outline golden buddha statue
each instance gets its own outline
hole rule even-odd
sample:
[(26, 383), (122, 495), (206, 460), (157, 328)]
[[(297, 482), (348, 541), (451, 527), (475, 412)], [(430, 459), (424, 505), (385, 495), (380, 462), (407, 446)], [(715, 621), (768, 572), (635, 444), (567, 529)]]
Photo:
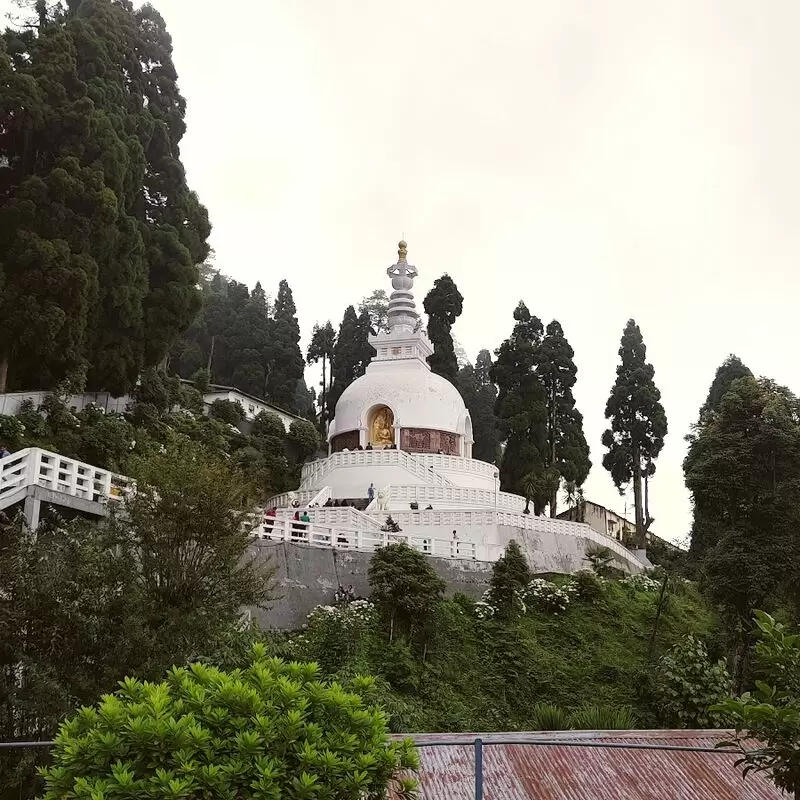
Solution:
[(374, 445), (381, 447), (390, 447), (394, 442), (393, 419), (392, 411), (388, 407), (383, 407), (378, 410), (373, 419), (370, 432), (370, 442)]

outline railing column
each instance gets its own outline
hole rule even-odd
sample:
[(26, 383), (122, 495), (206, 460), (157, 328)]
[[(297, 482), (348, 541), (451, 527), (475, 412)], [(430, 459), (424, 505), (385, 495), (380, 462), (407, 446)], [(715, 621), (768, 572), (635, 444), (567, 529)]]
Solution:
[(475, 800), (483, 800), (483, 743), (481, 738), (476, 738), (474, 742), (475, 777)]

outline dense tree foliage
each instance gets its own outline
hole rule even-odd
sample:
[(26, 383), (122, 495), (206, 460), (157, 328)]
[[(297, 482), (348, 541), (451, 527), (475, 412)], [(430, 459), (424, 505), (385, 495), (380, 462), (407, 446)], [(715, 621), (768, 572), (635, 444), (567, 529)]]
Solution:
[(497, 389), (491, 378), (492, 360), (489, 350), (480, 350), (474, 366), (468, 363), (459, 370), (457, 385), (471, 417), (474, 442), (472, 452), (473, 458), (495, 464), (499, 456), (499, 433), (494, 409), (497, 398)]
[(583, 430), (583, 417), (576, 407), (572, 390), (576, 382), (577, 368), (574, 362), (574, 351), (565, 337), (560, 324), (555, 320), (548, 324), (537, 353), (537, 373), (544, 387), (547, 418), (547, 446), (544, 460), (546, 470), (559, 479), (551, 481), (551, 489), (548, 501), (551, 518), (557, 514), (557, 493), (561, 481), (572, 483), (577, 487), (581, 486), (588, 476), (591, 465), (588, 446)]
[(755, 610), (771, 608), (780, 597), (797, 598), (796, 582), (789, 579), (798, 572), (800, 543), (796, 532), (800, 529), (800, 405), (794, 394), (770, 381), (744, 377), (734, 381), (718, 407), (693, 433), (684, 465), (686, 481), (695, 505), (690, 556), (702, 574), (707, 593), (720, 607), (735, 648), (736, 681), (740, 689), (749, 639), (750, 621)]
[(463, 308), (463, 298), (455, 283), (449, 275), (446, 274), (435, 280), (432, 288), (425, 298), (423, 304), (424, 309), (428, 316), (428, 335), (435, 350), (428, 360), (432, 371), (446, 378), (456, 385), (459, 366), (457, 361), (451, 329), (457, 318), (461, 315)]
[[(50, 739), (65, 714), (109, 691), (127, 674), (155, 680), (172, 664), (181, 664), (214, 651), (238, 624), (242, 605), (262, 605), (271, 595), (271, 570), (266, 562), (255, 563), (245, 557), (250, 543), (249, 527), (243, 524), (253, 511), (239, 477), (199, 445), (183, 442), (165, 453), (139, 460), (137, 493), (128, 500), (124, 511), (98, 523), (68, 522), (55, 518), (32, 533), (17, 519), (3, 524), (0, 534), (0, 740)], [(0, 760), (0, 784), (5, 790), (27, 775), (12, 776), (19, 760), (5, 757)]]
[(300, 333), (292, 292), (286, 280), (281, 280), (274, 306), (274, 320), (271, 353), (267, 383), (267, 397), (279, 406), (292, 411), (296, 410), (296, 384), (304, 375), (304, 362), (299, 345)]
[(532, 316), (524, 303), (520, 302), (514, 312), (515, 325), (511, 335), (496, 352), (497, 357), (490, 373), (499, 390), (495, 408), (499, 430), (506, 443), (500, 466), (501, 487), (506, 491), (519, 492), (524, 475), (541, 471), (545, 466), (546, 440), (546, 410), (544, 389), (536, 374), (537, 352), (543, 333), (543, 326), (538, 317)]
[(5, 166), (0, 177), (0, 281), (4, 287), (0, 301), (0, 388), (53, 388), (59, 382), (122, 394), (134, 384), (143, 366), (159, 364), (199, 308), (197, 265), (207, 257), (210, 228), (205, 210), (187, 186), (178, 147), (185, 130), (185, 103), (178, 90), (170, 37), (160, 16), (152, 7), (98, 0), (70, 3), (49, 13), (45, 3), (37, 4), (38, 24), (4, 32), (0, 41), (0, 73), (3, 84), (2, 112), (5, 123), (0, 130), (0, 160)]
[(328, 368), (332, 361), (336, 340), (336, 334), (330, 321), (327, 321), (323, 326), (315, 324), (307, 352), (307, 363), (312, 364), (321, 362), (322, 368), (322, 375), (320, 399), (320, 411), (319, 415), (320, 427), (324, 434), (326, 423), (330, 416), (327, 402), (329, 393), (328, 376)]
[(743, 377), (752, 377), (752, 372), (736, 355), (731, 354), (720, 366), (717, 370), (706, 400), (700, 411), (701, 422), (709, 414), (718, 411), (724, 396), (731, 388), (734, 381)]
[(642, 549), (646, 548), (646, 533), (654, 519), (649, 515), (648, 480), (655, 472), (655, 461), (662, 449), (667, 431), (667, 418), (660, 401), (661, 395), (654, 381), (654, 368), (646, 359), (646, 348), (638, 325), (631, 318), (626, 325), (619, 350), (621, 362), (617, 369), (617, 378), (607, 402), (605, 414), (612, 426), (603, 433), (603, 444), (608, 450), (603, 459), (603, 467), (609, 471), (616, 486), (620, 490), (632, 482), (634, 491), (635, 517), (637, 546)]
[(364, 310), (357, 316), (353, 305), (346, 307), (333, 350), (331, 373), (331, 385), (328, 404), (330, 419), (334, 416), (336, 404), (344, 391), (354, 380), (364, 374), (374, 352), (368, 341), (372, 325), (372, 321), (368, 310)]
[(381, 331), (388, 331), (388, 305), (389, 299), (385, 290), (373, 290), (371, 294), (363, 298), (358, 307), (359, 314), (366, 314), (369, 316), (371, 332), (375, 334)]
[(493, 565), (490, 586), (490, 597), (499, 617), (507, 619), (516, 616), (524, 607), (521, 599), (528, 584), (532, 578), (532, 574), (526, 559), (519, 546), (515, 540), (511, 540), (506, 547), (505, 552)]

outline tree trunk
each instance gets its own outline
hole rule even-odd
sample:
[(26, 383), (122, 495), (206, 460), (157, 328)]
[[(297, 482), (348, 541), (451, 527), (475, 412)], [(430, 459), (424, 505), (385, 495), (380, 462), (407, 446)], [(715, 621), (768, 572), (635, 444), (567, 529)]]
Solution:
[(207, 369), (209, 373), (209, 382), (213, 384), (213, 374), (212, 370), (213, 364), (213, 360), (215, 349), (215, 335), (212, 335), (210, 349), (207, 364)]
[(321, 427), (324, 434), (325, 428), (327, 418), (326, 409), (326, 357), (323, 352), (322, 363), (322, 386), (321, 409)]
[(9, 357), (7, 353), (3, 353), (0, 357), (0, 393), (6, 393), (7, 379), (9, 364)]
[(633, 447), (633, 480), (635, 511), (636, 541), (638, 549), (646, 550), (646, 535), (644, 526), (642, 496), (642, 477), (640, 451), (638, 445)]
[[(550, 433), (550, 464), (551, 468), (555, 468), (556, 454), (556, 447), (555, 443), (556, 435), (556, 415), (555, 408), (556, 402), (555, 393), (554, 389), (551, 393), (551, 410), (549, 423)], [(557, 495), (559, 487), (557, 483), (551, 494), (549, 501), (550, 511), (550, 517), (555, 519), (557, 511)]]
[(650, 515), (649, 510), (649, 478), (647, 474), (644, 475), (644, 528), (645, 532), (649, 531), (651, 525), (654, 520)]

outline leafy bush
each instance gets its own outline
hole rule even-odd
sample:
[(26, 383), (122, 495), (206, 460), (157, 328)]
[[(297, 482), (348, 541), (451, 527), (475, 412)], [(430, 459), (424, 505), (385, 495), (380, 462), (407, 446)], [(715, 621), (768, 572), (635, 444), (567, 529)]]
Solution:
[(568, 730), (570, 727), (570, 721), (569, 716), (564, 710), (557, 706), (550, 704), (539, 703), (534, 706), (531, 711), (531, 724), (533, 730), (546, 731), (553, 731)]
[[(755, 649), (757, 672), (762, 680), (756, 680), (756, 690), (736, 698), (727, 698), (712, 710), (724, 715), (735, 728), (736, 736), (732, 744), (737, 746), (742, 756), (736, 764), (745, 763), (744, 775), (751, 771), (767, 771), (776, 786), (800, 798), (800, 634), (792, 634), (785, 626), (763, 611), (756, 611), (756, 620), (758, 640)], [(753, 747), (752, 738), (764, 743), (761, 747)]]
[(594, 544), (590, 544), (585, 551), (585, 559), (590, 562), (592, 570), (599, 576), (608, 577), (613, 571), (612, 564), (614, 560), (614, 554), (609, 548), (601, 545)]
[(490, 586), (489, 598), (485, 598), (493, 606), (495, 614), (504, 618), (514, 617), (520, 610), (520, 600), (523, 600), (520, 612), (525, 613), (524, 594), (525, 588), (531, 580), (531, 574), (529, 566), (517, 542), (512, 539), (508, 544), (503, 555), (493, 565)]
[(226, 399), (217, 399), (211, 404), (210, 411), (210, 415), (214, 418), (231, 425), (236, 426), (244, 420), (245, 416), (244, 409), (239, 401), (233, 401)]
[[(164, 682), (153, 684), (127, 678), (116, 693), (104, 697), (98, 707), (87, 707), (61, 726), (53, 753), (53, 765), (41, 771), (46, 783), (45, 800), (66, 800), (73, 797), (252, 798), (287, 800), (328, 797), (343, 800), (383, 796), (390, 785), (399, 797), (413, 797), (417, 782), (401, 773), (418, 765), (411, 742), (393, 743), (388, 740), (385, 713), (365, 705), (359, 695), (346, 692), (340, 685), (321, 682), (318, 666), (266, 658), (263, 646), (255, 646), (250, 666), (228, 673), (200, 664), (172, 669)], [(363, 678), (360, 682), (365, 689), (372, 687), (373, 679)]]
[(660, 659), (655, 672), (654, 692), (662, 721), (671, 726), (697, 728), (718, 727), (725, 723), (724, 716), (712, 707), (721, 702), (728, 696), (731, 688), (731, 680), (723, 660), (712, 663), (702, 642), (689, 634)]
[(0, 444), (4, 444), (11, 450), (19, 449), (22, 444), (26, 428), (23, 421), (14, 416), (0, 414)]
[(424, 629), (432, 611), (443, 596), (446, 584), (437, 575), (429, 559), (403, 542), (378, 549), (371, 559), (368, 573), (373, 599), (389, 626), (389, 638), (392, 639), (396, 628), (400, 631), (410, 635), (414, 629)]
[(632, 709), (623, 706), (613, 708), (598, 706), (586, 706), (570, 714), (571, 727), (580, 730), (631, 730), (637, 727), (636, 717)]
[(319, 433), (313, 424), (307, 420), (294, 420), (290, 425), (287, 436), (287, 440), (293, 461), (296, 463), (302, 463), (310, 456), (316, 452), (320, 445), (320, 438)]
[(541, 578), (535, 578), (528, 583), (523, 595), (523, 600), (529, 605), (556, 614), (565, 612), (575, 591), (573, 584), (568, 584), (562, 587)]
[(603, 596), (605, 587), (605, 579), (588, 570), (582, 570), (575, 574), (572, 579), (572, 585), (576, 596), (585, 603), (594, 603)]

